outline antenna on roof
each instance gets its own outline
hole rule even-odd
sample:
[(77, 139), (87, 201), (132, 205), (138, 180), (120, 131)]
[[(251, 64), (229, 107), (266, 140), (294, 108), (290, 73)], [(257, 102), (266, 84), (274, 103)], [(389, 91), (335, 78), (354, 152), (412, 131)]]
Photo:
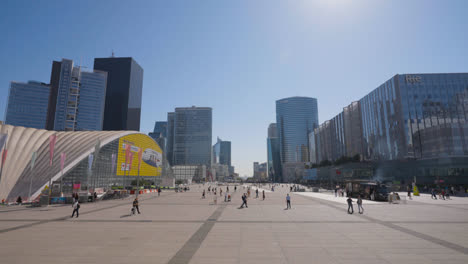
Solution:
[(115, 54), (113, 50), (112, 51), (111, 57), (114, 58), (115, 56)]

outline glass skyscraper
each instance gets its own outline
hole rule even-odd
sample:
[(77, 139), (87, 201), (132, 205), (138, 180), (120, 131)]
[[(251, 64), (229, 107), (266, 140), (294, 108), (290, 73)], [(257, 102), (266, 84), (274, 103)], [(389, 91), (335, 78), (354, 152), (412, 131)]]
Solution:
[(74, 68), (72, 60), (63, 59), (61, 63), (60, 77), (59, 80), (54, 118), (54, 130), (63, 131), (96, 130), (102, 130), (106, 89), (107, 73), (98, 71), (90, 72), (82, 71), (80, 66)]
[(28, 83), (12, 82), (10, 83), (10, 87), (5, 115), (5, 123), (11, 125), (28, 127), (40, 129), (45, 129), (48, 104), (49, 98), (50, 86), (44, 83), (29, 81)]
[(209, 168), (211, 164), (212, 144), (212, 108), (206, 107), (189, 107), (185, 108), (175, 108), (174, 127), (173, 165), (205, 165)]
[(306, 97), (291, 97), (276, 101), (276, 122), (278, 134), (281, 160), (282, 163), (295, 162), (309, 162), (310, 153), (309, 152), (309, 133), (318, 126), (318, 116), (317, 99)]
[(108, 73), (104, 116), (103, 130), (132, 130), (139, 131), (140, 127), (141, 103), (142, 97), (143, 75), (143, 70), (137, 62), (130, 57), (122, 58), (111, 57), (109, 58), (96, 58), (94, 61), (94, 69)]
[(167, 134), (166, 153), (167, 159), (169, 163), (169, 164), (174, 165), (174, 159), (173, 161), (174, 155), (174, 131), (175, 113), (173, 112), (169, 112), (167, 116)]
[(225, 165), (231, 166), (231, 142), (229, 141), (222, 141), (219, 137), (216, 144), (213, 147), (213, 163), (217, 163)]
[(276, 123), (271, 123), (268, 128), (267, 147), (267, 172), (269, 180), (275, 182), (282, 182), (282, 171), (279, 145), (279, 140), (278, 136)]

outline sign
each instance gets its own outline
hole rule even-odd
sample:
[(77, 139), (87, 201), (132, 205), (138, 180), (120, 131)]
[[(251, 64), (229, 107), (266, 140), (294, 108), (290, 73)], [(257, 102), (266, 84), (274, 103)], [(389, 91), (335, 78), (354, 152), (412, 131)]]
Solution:
[(412, 84), (416, 83), (420, 83), (422, 80), (420, 76), (410, 75), (406, 75), (405, 78), (406, 83), (410, 83)]
[(78, 184), (73, 184), (73, 189), (80, 189), (81, 188), (81, 184), (80, 183)]
[[(137, 176), (138, 172), (140, 156), (141, 155), (140, 172), (140, 176), (160, 176), (162, 168), (162, 150), (152, 138), (142, 134), (130, 134), (119, 139), (119, 145), (117, 157), (116, 175), (121, 176)], [(134, 156), (139, 158), (133, 158)], [(140, 150), (141, 154), (139, 156)]]

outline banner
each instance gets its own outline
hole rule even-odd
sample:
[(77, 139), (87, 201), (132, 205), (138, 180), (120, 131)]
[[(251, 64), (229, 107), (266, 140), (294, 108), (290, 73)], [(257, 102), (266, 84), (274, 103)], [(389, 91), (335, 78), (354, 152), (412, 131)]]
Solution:
[(142, 149), (140, 148), (138, 152), (138, 169), (139, 171), (141, 167), (142, 155)]
[(128, 166), (128, 170), (131, 171), (132, 167), (133, 159), (133, 152), (130, 152), (129, 155), (127, 166)]
[(32, 154), (31, 161), (31, 167), (30, 165), (31, 171), (34, 169), (35, 163), (37, 157), (37, 153), (35, 150)]
[(88, 171), (91, 171), (92, 166), (94, 158), (94, 156), (95, 155), (91, 154), (88, 156)]
[(61, 171), (63, 171), (65, 159), (66, 159), (66, 153), (61, 153)]
[(54, 149), (56, 141), (56, 137), (57, 138), (56, 134), (54, 134), (49, 137), (50, 159), (49, 164), (49, 166), (52, 166), (53, 159), (54, 153)]
[(78, 184), (73, 184), (73, 189), (80, 189), (81, 188), (81, 184), (80, 183)]
[[(145, 135), (139, 134), (130, 134), (119, 139), (119, 146), (117, 156), (116, 176), (138, 176), (138, 169), (140, 169), (140, 176), (160, 176), (162, 169), (162, 161), (163, 153), (161, 149), (153, 139)], [(138, 156), (141, 150), (141, 160), (139, 155), (137, 160), (130, 159), (130, 153)]]

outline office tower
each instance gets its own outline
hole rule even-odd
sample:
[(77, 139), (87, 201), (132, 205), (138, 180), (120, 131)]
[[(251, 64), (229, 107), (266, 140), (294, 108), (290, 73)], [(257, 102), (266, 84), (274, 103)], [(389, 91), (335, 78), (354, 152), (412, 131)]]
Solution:
[(108, 58), (96, 58), (94, 61), (94, 69), (107, 72), (108, 73), (104, 117), (103, 130), (132, 130), (139, 131), (140, 127), (141, 103), (142, 97), (143, 75), (143, 70), (133, 58), (129, 57), (121, 58), (112, 57)]
[(48, 130), (54, 130), (54, 125), (56, 108), (58, 91), (60, 82), (60, 78), (61, 72), (62, 62), (58, 61), (53, 61), (51, 74), (50, 81), (50, 88), (49, 101), (47, 113), (46, 128)]
[(231, 166), (231, 142), (229, 141), (225, 141), (221, 140), (218, 136), (217, 140), (217, 144), (213, 145), (213, 163), (217, 163), (226, 165)]
[(268, 179), (273, 182), (282, 182), (281, 174), (282, 176), (281, 165), (280, 153), (279, 144), (279, 139), (277, 136), (277, 130), (276, 123), (271, 123), (268, 128), (267, 147), (267, 167)]
[(40, 129), (45, 129), (50, 88), (48, 84), (32, 81), (27, 82), (29, 83), (11, 82), (5, 114), (5, 124), (35, 128)]
[(263, 180), (261, 181), (267, 180), (267, 163), (263, 163), (255, 162), (253, 164), (254, 172), (254, 176), (253, 174), (254, 179), (259, 180)]
[(309, 162), (309, 133), (318, 126), (318, 116), (317, 99), (305, 97), (291, 97), (276, 101), (276, 115), (278, 136), (280, 143), (280, 155), (282, 163), (291, 162)]
[(173, 165), (205, 165), (210, 168), (212, 149), (211, 145), (212, 139), (212, 109), (208, 107), (194, 107), (179, 108), (175, 108), (174, 126)]
[(165, 147), (166, 149), (167, 139), (167, 122), (165, 121), (156, 121), (155, 124), (153, 132), (150, 132), (149, 135), (151, 137), (155, 140), (164, 152), (165, 153), (166, 152)]
[[(99, 71), (90, 72), (82, 71), (81, 66), (73, 67), (73, 60), (63, 59), (60, 63), (60, 75), (57, 91), (54, 90), (56, 87), (54, 82), (54, 88), (51, 92), (51, 97), (57, 92), (55, 109), (49, 105), (49, 110), (48, 117), (55, 116), (54, 121), (54, 130), (63, 131), (96, 130), (102, 130), (106, 89), (107, 73)], [(55, 79), (56, 70), (57, 64), (54, 62), (51, 79)]]
[(174, 129), (175, 113), (173, 112), (169, 112), (167, 116), (167, 133), (166, 152), (167, 159), (169, 163), (169, 164), (174, 165), (174, 159), (173, 161), (174, 155)]

